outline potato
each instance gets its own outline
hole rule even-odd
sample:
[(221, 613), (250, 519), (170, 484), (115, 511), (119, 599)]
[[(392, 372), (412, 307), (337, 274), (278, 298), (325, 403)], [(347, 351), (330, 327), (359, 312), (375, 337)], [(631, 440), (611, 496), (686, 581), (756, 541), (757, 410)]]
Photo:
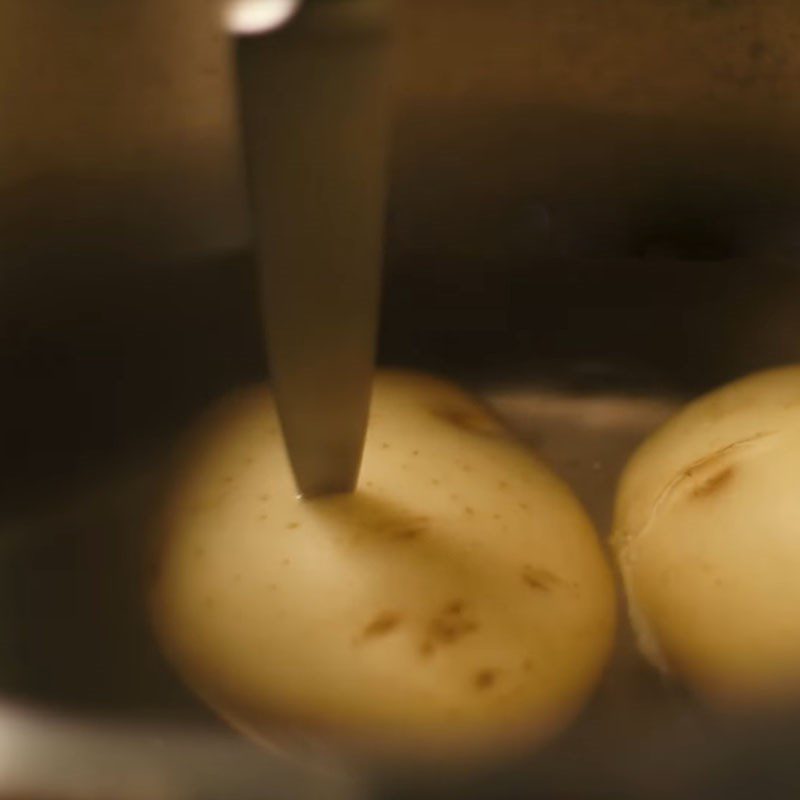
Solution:
[(393, 372), (378, 374), (359, 488), (355, 494), (298, 500), (282, 446), (275, 409), (266, 387), (256, 387), (229, 397), (198, 428), (179, 467), (164, 519), (164, 534), (151, 594), (152, 617), (165, 652), (195, 691), (236, 727), (268, 742), (279, 731), (311, 732), (368, 752), (439, 756), (544, 739), (560, 729), (576, 714), (598, 679), (610, 650), (616, 618), (612, 578), (593, 528), (574, 496), (551, 472), (505, 434), (493, 417), (452, 385), (421, 375)]
[(632, 620), (643, 653), (661, 669), (679, 676), (711, 703), (727, 709), (757, 709), (800, 697), (800, 366), (762, 372), (729, 384), (690, 404), (645, 442), (627, 465), (617, 495), (613, 542), (624, 580)]

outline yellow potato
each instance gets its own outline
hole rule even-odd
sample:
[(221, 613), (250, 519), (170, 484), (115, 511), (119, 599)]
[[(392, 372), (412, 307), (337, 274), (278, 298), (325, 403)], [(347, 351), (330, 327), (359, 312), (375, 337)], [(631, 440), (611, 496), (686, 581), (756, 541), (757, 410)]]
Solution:
[(616, 502), (614, 545), (623, 576), (632, 620), (644, 654), (665, 671), (675, 673), (711, 702), (726, 708), (755, 708), (800, 698), (800, 366), (762, 372), (727, 385), (690, 404), (649, 439), (632, 458), (623, 475)]
[(235, 726), (268, 742), (277, 731), (311, 731), (368, 751), (436, 755), (542, 739), (556, 732), (575, 715), (597, 681), (612, 646), (615, 612), (612, 580), (594, 530), (576, 499), (557, 477), (509, 438), (490, 415), (451, 384), (407, 372), (378, 375), (358, 493), (306, 501), (296, 498), (269, 392), (262, 386), (229, 397), (198, 428), (175, 476), (151, 598), (152, 616), (165, 652), (195, 691)]

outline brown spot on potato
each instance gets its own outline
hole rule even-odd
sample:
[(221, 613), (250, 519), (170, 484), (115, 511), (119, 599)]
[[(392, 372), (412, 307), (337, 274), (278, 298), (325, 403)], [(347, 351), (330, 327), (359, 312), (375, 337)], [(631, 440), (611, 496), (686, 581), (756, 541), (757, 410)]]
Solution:
[(263, 502), (268, 500), (269, 499), (269, 495), (267, 494), (261, 494), (259, 497), (259, 499)]
[(448, 604), (443, 611), (447, 614), (458, 614), (463, 613), (465, 605), (463, 600), (457, 599)]
[(286, 525), (287, 529), (292, 530), (296, 529), (300, 526), (298, 522), (291, 522)]
[(727, 466), (710, 475), (697, 483), (692, 491), (693, 497), (707, 497), (716, 493), (730, 483), (736, 470), (731, 466)]
[(502, 430), (498, 423), (487, 414), (479, 410), (448, 405), (434, 408), (431, 412), (438, 418), (462, 430), (482, 435), (497, 435)]
[(496, 670), (488, 669), (482, 669), (475, 674), (474, 679), (475, 688), (481, 691), (491, 689), (496, 683), (498, 678), (498, 674)]
[(409, 527), (398, 531), (394, 535), (394, 539), (401, 541), (409, 541), (418, 538), (425, 530), (425, 526), (423, 525)]
[(389, 539), (393, 541), (410, 541), (418, 538), (427, 531), (429, 523), (429, 518), (422, 516), (418, 517), (410, 517), (398, 520), (392, 520), (382, 526), (383, 530)]
[(439, 643), (450, 644), (477, 630), (477, 624), (470, 620), (453, 618), (449, 619), (439, 618), (432, 623), (431, 630), (435, 638)]
[(367, 624), (361, 633), (361, 640), (367, 640), (376, 638), (387, 634), (396, 629), (402, 623), (402, 617), (397, 611), (386, 610), (381, 612)]
[(625, 541), (640, 533), (649, 526), (652, 521), (656, 519), (662, 505), (670, 501), (677, 491), (680, 497), (691, 497), (706, 496), (728, 484), (733, 475), (724, 473), (734, 470), (735, 454), (738, 450), (749, 447), (758, 441), (776, 435), (774, 430), (764, 430), (736, 440), (709, 453), (693, 462), (678, 472), (661, 491), (652, 505), (650, 512), (642, 527), (638, 532), (629, 530), (623, 531), (620, 537)]
[(521, 572), (521, 579), (526, 586), (535, 591), (549, 591), (562, 582), (556, 575), (549, 571), (544, 569), (534, 567), (530, 565), (524, 565)]
[(466, 614), (466, 608), (463, 600), (454, 600), (449, 603), (437, 614), (429, 622), (423, 642), (423, 647), (433, 652), (437, 647), (454, 644), (462, 639), (478, 630), (478, 625), (475, 620)]

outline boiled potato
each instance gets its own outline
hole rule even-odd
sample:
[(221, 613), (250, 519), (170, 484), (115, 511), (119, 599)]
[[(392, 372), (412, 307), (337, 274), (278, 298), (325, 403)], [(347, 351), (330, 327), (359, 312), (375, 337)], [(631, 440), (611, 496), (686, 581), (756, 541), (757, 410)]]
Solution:
[(550, 471), (509, 438), (489, 414), (452, 385), (413, 373), (382, 373), (376, 378), (372, 413), (358, 492), (312, 500), (298, 500), (284, 453), (272, 399), (264, 386), (230, 396), (199, 426), (176, 473), (151, 593), (152, 616), (163, 648), (191, 686), (237, 728), (267, 741), (280, 731), (314, 732), (372, 752), (442, 755), (546, 738), (577, 713), (599, 676), (612, 646), (615, 610), (612, 580), (594, 530), (575, 497)]
[(800, 698), (800, 366), (762, 372), (727, 385), (690, 404), (649, 439), (632, 458), (623, 475), (616, 503), (614, 545), (625, 583), (631, 616), (643, 652), (662, 669), (681, 677), (702, 696), (724, 708), (757, 708)]

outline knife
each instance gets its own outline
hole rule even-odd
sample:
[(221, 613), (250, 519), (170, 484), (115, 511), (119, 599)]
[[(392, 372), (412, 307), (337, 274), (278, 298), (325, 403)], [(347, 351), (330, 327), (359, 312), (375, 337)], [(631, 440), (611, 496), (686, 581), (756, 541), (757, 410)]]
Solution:
[(241, 0), (227, 7), (226, 23), (233, 40), (244, 159), (256, 253), (262, 284), (268, 362), (283, 436), (298, 490), (303, 497), (351, 491), (356, 487), (368, 419), (377, 332), (386, 173), (385, 168), (388, 132), (388, 75), (389, 9), (386, 0)]

